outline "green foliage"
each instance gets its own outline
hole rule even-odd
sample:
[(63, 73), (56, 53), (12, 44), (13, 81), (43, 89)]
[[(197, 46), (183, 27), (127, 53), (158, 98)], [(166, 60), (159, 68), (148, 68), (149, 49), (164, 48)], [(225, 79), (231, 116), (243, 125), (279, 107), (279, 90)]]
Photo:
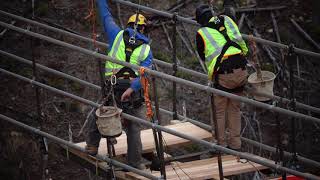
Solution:
[(52, 78), (48, 78), (48, 84), (55, 87), (59, 89), (63, 89), (65, 82), (65, 80), (61, 78), (57, 77), (50, 77)]
[(166, 62), (172, 62), (172, 59), (171, 54), (161, 53), (163, 52), (158, 51), (154, 51), (153, 54), (156, 59), (158, 59), (162, 60)]
[(48, 3), (49, 2), (41, 1), (40, 0), (38, 7), (37, 6), (36, 12), (39, 16), (43, 16), (47, 15), (49, 10)]
[(83, 87), (83, 85), (82, 87), (79, 83), (73, 82), (70, 84), (71, 91), (73, 92), (77, 92), (82, 91)]

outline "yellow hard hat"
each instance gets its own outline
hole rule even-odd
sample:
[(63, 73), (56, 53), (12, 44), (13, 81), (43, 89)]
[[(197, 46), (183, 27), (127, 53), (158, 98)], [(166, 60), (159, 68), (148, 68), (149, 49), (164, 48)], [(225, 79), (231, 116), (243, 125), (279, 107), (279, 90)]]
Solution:
[[(138, 19), (137, 24), (140, 25), (147, 25), (147, 20), (143, 15), (139, 14), (138, 17)], [(137, 14), (133, 14), (135, 15), (132, 15), (129, 19), (127, 24), (131, 23), (135, 23), (136, 21)]]

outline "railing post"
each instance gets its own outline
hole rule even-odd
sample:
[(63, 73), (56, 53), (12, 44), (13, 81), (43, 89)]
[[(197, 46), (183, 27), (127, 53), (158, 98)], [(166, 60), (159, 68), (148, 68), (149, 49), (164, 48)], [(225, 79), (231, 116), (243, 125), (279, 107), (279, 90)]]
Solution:
[[(218, 146), (220, 143), (218, 131), (218, 125), (216, 117), (215, 102), (214, 94), (211, 94), (210, 99), (211, 105), (210, 103), (211, 109), (211, 119), (210, 117), (212, 136), (212, 143), (214, 143), (214, 137), (216, 138)], [(224, 179), (222, 163), (221, 152), (219, 151), (217, 152), (218, 156), (218, 160), (219, 176), (220, 180), (222, 180)]]
[[(290, 44), (287, 58), (287, 64), (289, 68), (289, 80), (290, 100), (291, 100), (290, 104), (290, 108), (292, 111), (296, 111), (296, 107), (295, 90), (294, 76), (293, 71), (293, 67), (296, 61), (297, 56), (296, 55), (294, 49), (294, 45), (292, 44)], [(297, 118), (293, 117), (291, 119), (291, 143), (292, 161), (292, 165), (294, 168), (297, 162), (296, 142), (295, 138), (296, 136), (296, 122), (295, 124), (296, 119)]]
[[(158, 132), (158, 147), (159, 149), (157, 153), (160, 160), (160, 168), (161, 174), (163, 179), (166, 179), (166, 174), (165, 165), (164, 154), (163, 139), (161, 130), (154, 130)], [(152, 92), (155, 105), (155, 112), (156, 120), (154, 123), (161, 125), (161, 120), (159, 108), (158, 96), (157, 93), (156, 79), (153, 75), (152, 78)], [(156, 144), (157, 146), (157, 142), (155, 142)]]
[[(177, 43), (176, 39), (177, 29), (177, 13), (174, 13), (173, 17), (172, 18), (174, 22), (173, 29), (172, 39), (173, 49), (172, 55), (173, 61), (173, 76), (176, 76), (177, 72)], [(173, 98), (172, 96), (173, 110), (173, 119), (178, 119), (177, 108), (176, 91), (176, 82), (173, 82), (173, 87), (172, 92)]]

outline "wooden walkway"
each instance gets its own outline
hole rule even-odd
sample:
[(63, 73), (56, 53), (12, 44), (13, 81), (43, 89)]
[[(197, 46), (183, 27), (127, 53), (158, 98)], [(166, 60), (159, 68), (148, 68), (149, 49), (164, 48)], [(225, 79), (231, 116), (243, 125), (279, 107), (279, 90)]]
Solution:
[[(184, 163), (174, 162), (170, 165), (166, 165), (166, 171), (167, 179), (173, 180), (186, 179), (190, 180), (190, 179), (194, 180), (213, 179), (219, 179), (219, 172), (218, 167), (217, 158), (212, 158), (208, 159), (186, 162)], [(252, 172), (259, 170), (268, 169), (261, 165), (252, 162), (248, 162), (244, 163), (238, 161), (236, 157), (229, 155), (222, 157), (223, 165), (224, 176), (226, 177), (228, 176), (237, 175), (245, 173)], [(142, 180), (147, 179), (143, 177), (130, 172), (125, 174), (127, 179), (136, 180)], [(160, 172), (153, 172), (152, 174), (156, 176), (160, 177)], [(258, 157), (260, 158), (265, 160), (264, 158)]]
[[(186, 122), (187, 123), (182, 123), (166, 126), (166, 127), (179, 132), (184, 133), (188, 132), (188, 135), (199, 138), (200, 139), (208, 139), (212, 137), (211, 133), (196, 126), (190, 123)], [(143, 146), (143, 152), (145, 153), (152, 152), (155, 148), (155, 146), (153, 136), (152, 129), (149, 129), (141, 131), (141, 138)], [(163, 137), (168, 147), (186, 145), (184, 144), (190, 143), (190, 141), (173, 135), (167, 133), (163, 133)], [(125, 133), (124, 133), (119, 137), (117, 139), (117, 143), (115, 146), (116, 155), (125, 155), (127, 152), (127, 137)], [(107, 149), (106, 142), (105, 138), (100, 141), (99, 154), (104, 155), (108, 154), (107, 153)], [(86, 144), (87, 143), (84, 142), (76, 144), (84, 148)]]
[[(208, 158), (210, 159), (199, 160), (181, 163), (182, 162), (171, 162), (166, 168), (167, 179), (219, 179), (219, 174), (217, 158)], [(224, 173), (224, 177), (262, 170), (267, 168), (261, 165), (251, 162), (242, 163), (238, 161), (236, 157), (230, 155), (222, 156)], [(186, 133), (191, 136), (201, 139), (208, 139), (212, 138), (211, 133), (196, 126), (190, 123), (186, 122), (167, 126), (169, 128), (182, 133)], [(143, 145), (143, 152), (145, 153), (152, 152), (155, 148), (152, 129), (149, 129), (141, 131), (141, 138)], [(166, 142), (167, 147), (175, 147), (188, 144), (190, 141), (171, 135), (167, 133), (163, 133), (163, 136)], [(70, 152), (90, 163), (105, 170), (109, 169), (107, 163), (98, 161), (93, 157), (83, 153), (72, 150)], [(118, 142), (115, 146), (116, 154), (118, 156), (125, 155), (127, 151), (127, 138), (125, 132), (120, 137), (116, 138)], [(126, 172), (118, 171), (116, 174), (119, 179), (130, 179), (134, 180), (147, 179), (131, 172)], [(103, 139), (100, 141), (99, 154), (106, 155), (107, 153), (106, 141)], [(159, 178), (160, 172), (156, 171), (151, 173)], [(86, 146), (84, 142), (76, 144), (82, 147)], [(261, 157), (256, 156), (257, 157), (269, 161)], [(145, 170), (150, 172), (150, 170)]]

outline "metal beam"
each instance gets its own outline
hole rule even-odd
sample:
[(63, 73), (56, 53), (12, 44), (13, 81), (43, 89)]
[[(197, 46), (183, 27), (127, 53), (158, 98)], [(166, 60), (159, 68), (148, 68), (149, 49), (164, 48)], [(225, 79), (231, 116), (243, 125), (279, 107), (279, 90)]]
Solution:
[[(40, 64), (36, 63), (36, 67), (42, 70), (64, 78), (71, 80), (83, 85), (99, 90), (101, 90), (101, 87), (99, 86), (88, 82), (75, 77), (59, 71), (49, 68)], [(10, 53), (0, 50), (0, 54), (7, 56), (16, 60), (23, 63), (30, 65), (32, 65), (32, 61), (28, 60)]]
[[(280, 171), (288, 173), (294, 175), (312, 180), (320, 180), (320, 178), (311, 174), (307, 173), (300, 172), (292, 169), (277, 165), (270, 161), (262, 160), (258, 158), (247, 153), (244, 153), (232, 150), (201, 139), (190, 136), (186, 134), (182, 133), (176, 131), (147, 121), (147, 120), (135, 117), (126, 113), (122, 113), (122, 117), (135, 123), (139, 123), (148, 127), (162, 131), (191, 141), (205, 146), (211, 149), (217, 150), (229, 154), (234, 155), (238, 157), (243, 158), (248, 160), (274, 169)], [(0, 68), (0, 72), (14, 77), (29, 83), (51, 91), (53, 92), (78, 101), (94, 107), (99, 107), (102, 105), (83, 98), (49, 86), (30, 79), (19, 75), (5, 70)]]
[[(149, 69), (146, 69), (146, 73), (147, 73), (156, 77), (168, 80), (169, 81), (178, 83), (204, 91), (226, 97), (258, 107), (272, 111), (287, 115), (293, 117), (303, 119), (320, 123), (320, 119), (318, 118), (295, 112), (285, 109), (277, 107), (250, 99), (213, 88), (180, 78), (175, 77), (167, 74)], [(49, 42), (69, 48), (100, 59), (109, 61), (113, 63), (119, 64), (136, 70), (140, 70), (140, 66), (134, 65), (127, 62), (117, 60), (117, 59), (104, 55), (98, 53), (84, 48), (67, 43), (56, 39), (52, 38), (17, 27), (6, 23), (0, 22), (0, 26), (6, 27), (15, 31), (35, 37)]]
[[(165, 17), (172, 19), (173, 15), (174, 14), (166, 12), (158, 10), (144, 6), (133, 3), (129, 1), (121, 0), (113, 0), (113, 2), (115, 2), (128, 6), (135, 8), (139, 8), (140, 10), (149, 12)], [(279, 48), (283, 49), (287, 49), (290, 47), (287, 45), (283, 45), (285, 44), (278, 43), (260, 38), (254, 37), (250, 37), (249, 35), (243, 34), (242, 33), (243, 38), (247, 40), (251, 39), (257, 42), (258, 43), (264, 44)], [(294, 51), (299, 54), (303, 55), (310, 56), (317, 58), (320, 58), (320, 54), (318, 53), (313, 52), (298, 48), (294, 48)], [(180, 16), (177, 16), (177, 19), (182, 22), (191, 24), (195, 25), (200, 26), (196, 21), (191, 19)]]
[(237, 13), (250, 12), (265, 11), (270, 11), (281, 10), (287, 8), (286, 6), (279, 6), (275, 7), (271, 7), (257, 8), (239, 8), (235, 10)]
[[(84, 85), (87, 85), (97, 90), (101, 90), (101, 87), (97, 85), (91, 83), (77, 78), (69, 75), (41, 65), (40, 64), (36, 64), (38, 68), (47, 72), (49, 72), (61, 77), (77, 82)], [(248, 139), (244, 137), (241, 137), (242, 140), (247, 143), (257, 147), (261, 147), (263, 149), (274, 153), (276, 152), (276, 148), (267, 145)], [(208, 125), (199, 121), (200, 120), (194, 120), (183, 116), (178, 114), (178, 118), (181, 120), (185, 120), (206, 130), (209, 131), (211, 130), (211, 126)], [(30, 61), (25, 59), (6, 52), (0, 50), (0, 54), (6, 55), (21, 62), (31, 65), (33, 63)], [(320, 163), (304, 157), (298, 155), (298, 160), (309, 165), (317, 167), (320, 167)], [(168, 115), (171, 116), (173, 115), (173, 112), (160, 108), (160, 112)], [(290, 156), (290, 152), (284, 152), (286, 156)]]
[[(0, 14), (2, 14), (22, 21), (35, 25), (39, 26), (46, 29), (76, 38), (78, 38), (84, 41), (89, 42), (94, 42), (92, 39), (75, 34), (67, 31), (52, 27), (35, 21), (12, 14), (5, 12), (0, 10)], [(193, 76), (198, 77), (202, 79), (207, 79), (207, 75), (196, 71), (192, 70), (179, 66), (178, 65), (177, 69), (182, 72), (187, 73)], [(289, 104), (290, 100), (277, 96), (267, 95), (269, 94), (259, 93), (257, 94), (257, 92), (251, 91), (251, 93), (266, 97), (270, 98), (274, 100), (284, 100), (282, 101)], [(320, 109), (318, 108), (307, 105), (297, 102), (297, 107), (305, 109), (313, 112), (320, 113)], [(173, 65), (170, 63), (168, 63), (158, 59), (154, 59), (154, 62), (158, 65), (163, 66), (168, 68), (172, 68)], [(105, 43), (96, 41), (98, 42), (96, 43), (108, 49), (109, 45)]]
[[(53, 141), (58, 144), (66, 146), (69, 148), (71, 148), (85, 153), (86, 152), (85, 149), (75, 144), (52, 135), (42, 131), (41, 130), (27, 125), (17, 121), (4, 115), (0, 114), (0, 119), (4, 120), (10, 123), (20, 127), (28, 131), (41, 136), (44, 137), (45, 137)], [(150, 174), (146, 172), (132, 167), (128, 165), (115, 160), (99, 154), (98, 153), (95, 157), (100, 160), (103, 161), (105, 161), (116, 166), (120, 167), (140, 175), (150, 179), (158, 180), (159, 178)]]

